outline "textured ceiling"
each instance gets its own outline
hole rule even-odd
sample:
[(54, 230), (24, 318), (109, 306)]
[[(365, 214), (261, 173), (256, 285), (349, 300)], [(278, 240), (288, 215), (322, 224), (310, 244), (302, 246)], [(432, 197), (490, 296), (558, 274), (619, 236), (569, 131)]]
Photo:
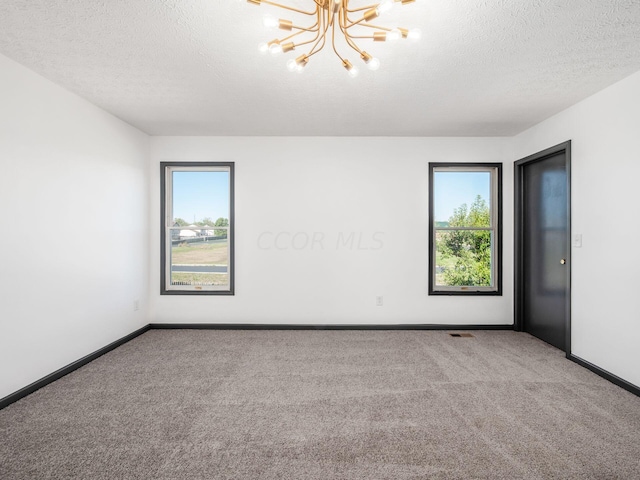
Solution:
[[(495, 136), (515, 134), (640, 69), (640, 0), (420, 0), (394, 9), (375, 23), (421, 28), (423, 34), (421, 42), (371, 43), (363, 40), (361, 46), (381, 59), (382, 67), (374, 73), (364, 69), (355, 80), (349, 77), (329, 47), (314, 57), (303, 74), (290, 73), (285, 67), (286, 57), (262, 56), (257, 50), (258, 43), (278, 35), (262, 27), (262, 15), (268, 13), (285, 18), (280, 10), (266, 5), (256, 6), (240, 0), (0, 0), (0, 52), (152, 135), (375, 135), (398, 136)], [(289, 0), (289, 4), (308, 5), (313, 0)], [(351, 6), (367, 5), (371, 0), (351, 0)], [(361, 60), (349, 53), (354, 65)]]

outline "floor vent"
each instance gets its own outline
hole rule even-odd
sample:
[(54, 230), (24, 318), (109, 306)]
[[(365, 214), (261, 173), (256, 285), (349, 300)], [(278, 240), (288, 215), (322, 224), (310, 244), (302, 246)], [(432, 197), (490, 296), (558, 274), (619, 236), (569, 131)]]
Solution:
[(452, 337), (462, 338), (474, 338), (474, 336), (472, 334), (468, 333), (450, 333), (448, 334)]

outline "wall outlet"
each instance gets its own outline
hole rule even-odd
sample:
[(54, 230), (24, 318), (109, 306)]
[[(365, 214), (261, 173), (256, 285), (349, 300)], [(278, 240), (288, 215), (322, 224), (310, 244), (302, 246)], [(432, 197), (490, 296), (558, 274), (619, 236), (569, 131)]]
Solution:
[(138, 311), (139, 309), (139, 301), (137, 298), (135, 301), (134, 299), (133, 305), (133, 309), (134, 311)]
[(376, 306), (383, 306), (383, 297), (381, 296), (376, 296)]

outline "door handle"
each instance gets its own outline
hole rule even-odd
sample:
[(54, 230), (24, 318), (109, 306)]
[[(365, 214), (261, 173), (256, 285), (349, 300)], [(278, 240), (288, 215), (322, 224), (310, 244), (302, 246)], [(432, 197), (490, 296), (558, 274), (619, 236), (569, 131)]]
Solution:
[(560, 260), (560, 264), (563, 265), (567, 264), (566, 263), (566, 258), (565, 260), (564, 258)]

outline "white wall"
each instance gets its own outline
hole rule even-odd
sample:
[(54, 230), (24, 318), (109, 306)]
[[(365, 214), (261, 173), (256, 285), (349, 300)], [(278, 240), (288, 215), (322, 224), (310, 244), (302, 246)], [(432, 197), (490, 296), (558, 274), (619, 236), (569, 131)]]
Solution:
[(640, 72), (629, 77), (517, 136), (514, 140), (515, 156), (521, 158), (567, 140), (572, 139), (572, 231), (583, 235), (583, 248), (572, 248), (572, 353), (636, 385), (640, 385), (640, 309), (638, 305), (638, 273), (640, 269), (640, 250), (635, 244), (640, 236), (638, 197), (640, 181)]
[[(5, 396), (145, 325), (148, 296), (148, 136), (5, 57), (0, 57), (0, 247), (0, 398)], [(140, 300), (140, 309), (134, 313), (134, 299)]]
[[(160, 232), (159, 161), (236, 161), (236, 296), (160, 296), (159, 291), (159, 238), (152, 234), (149, 249), (151, 253), (151, 322), (345, 324), (389, 324), (412, 323), (437, 324), (512, 324), (512, 162), (509, 139), (500, 138), (275, 138), (157, 137), (151, 139), (151, 232)], [(504, 206), (504, 297), (428, 296), (428, 165), (429, 161), (476, 162), (504, 162), (505, 189)], [(337, 244), (341, 234), (344, 239), (354, 234), (354, 245)], [(379, 295), (384, 297), (384, 306), (376, 307), (374, 298)], [(278, 233), (283, 233), (277, 247), (273, 242)]]

